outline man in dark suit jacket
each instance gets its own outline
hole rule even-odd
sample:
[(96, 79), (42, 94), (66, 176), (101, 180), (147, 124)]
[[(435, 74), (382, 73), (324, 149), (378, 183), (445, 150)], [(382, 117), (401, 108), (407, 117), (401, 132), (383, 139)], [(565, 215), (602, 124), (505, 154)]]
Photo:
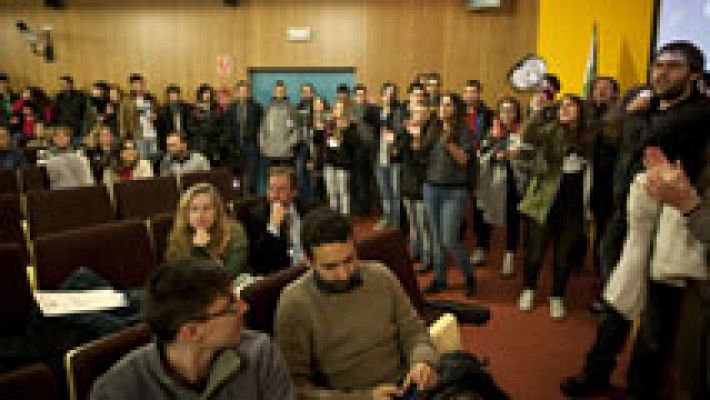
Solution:
[(263, 174), (260, 167), (261, 163), (257, 142), (258, 134), (263, 114), (263, 109), (261, 105), (251, 97), (250, 83), (247, 81), (239, 81), (236, 86), (237, 96), (237, 100), (232, 104), (231, 113), (233, 130), (239, 135), (239, 140), (243, 158), (242, 177), (247, 182), (243, 186), (245, 192), (252, 195), (264, 195), (259, 189), (263, 189), (263, 182), (260, 186), (259, 180)]
[(165, 140), (170, 132), (175, 132), (187, 134), (187, 126), (190, 115), (190, 106), (181, 99), (181, 89), (176, 85), (169, 85), (166, 89), (166, 93), (168, 97), (167, 103), (159, 109), (157, 119), (157, 125), (158, 145), (161, 151), (165, 151)]
[(249, 263), (255, 275), (264, 275), (293, 266), (303, 264), (305, 260), (300, 238), (300, 231), (301, 223), (307, 211), (305, 207), (297, 201), (297, 178), (294, 170), (289, 167), (278, 166), (270, 168), (267, 186), (267, 203), (257, 206), (249, 213), (244, 221), (249, 241)]

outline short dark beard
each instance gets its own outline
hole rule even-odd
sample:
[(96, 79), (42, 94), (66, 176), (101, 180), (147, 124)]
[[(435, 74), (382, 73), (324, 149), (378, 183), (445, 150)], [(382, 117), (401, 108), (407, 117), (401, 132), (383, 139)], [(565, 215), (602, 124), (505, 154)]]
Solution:
[(669, 90), (664, 93), (658, 95), (659, 99), (663, 101), (669, 102), (673, 102), (685, 96), (687, 91), (687, 87), (681, 87), (677, 88), (673, 88)]
[(317, 287), (321, 292), (333, 294), (346, 293), (351, 291), (361, 286), (362, 284), (362, 276), (360, 270), (354, 270), (349, 279), (345, 281), (331, 282), (325, 281), (315, 270), (313, 276)]

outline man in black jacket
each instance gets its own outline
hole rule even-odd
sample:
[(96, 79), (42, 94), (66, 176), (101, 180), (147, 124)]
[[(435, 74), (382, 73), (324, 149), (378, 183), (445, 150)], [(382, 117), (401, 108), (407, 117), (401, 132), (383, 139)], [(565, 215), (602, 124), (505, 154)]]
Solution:
[(165, 151), (165, 140), (170, 132), (174, 132), (186, 134), (188, 121), (190, 116), (190, 106), (181, 99), (181, 90), (179, 86), (173, 84), (166, 87), (167, 100), (166, 104), (159, 109), (157, 119), (157, 127), (158, 145), (161, 151)]
[[(465, 115), (465, 122), (468, 129), (472, 136), (473, 147), (477, 152), (481, 142), (487, 138), (492, 120), (492, 112), (482, 99), (483, 86), (479, 80), (468, 80), (463, 90), (462, 97), (466, 106)], [(490, 232), (491, 228), (484, 218), (484, 212), (478, 206), (475, 197), (473, 200), (473, 227), (476, 234), (476, 246), (471, 256), (470, 262), (475, 265), (485, 262), (490, 240)], [(476, 163), (469, 163), (469, 185), (471, 190), (475, 189), (478, 168)]]
[(242, 171), (242, 182), (247, 182), (242, 184), (245, 192), (251, 195), (264, 194), (263, 184), (260, 183), (263, 172), (262, 162), (258, 148), (257, 138), (263, 114), (263, 107), (251, 97), (250, 82), (243, 80), (238, 82), (236, 86), (237, 98), (232, 107), (231, 115), (233, 119), (232, 125), (235, 133), (239, 135), (243, 166)]
[(356, 125), (356, 149), (353, 160), (353, 167), (351, 173), (351, 210), (353, 214), (366, 216), (370, 214), (372, 198), (373, 172), (374, 148), (374, 133), (379, 131), (379, 118), (377, 108), (368, 103), (367, 87), (362, 84), (357, 84), (354, 89), (354, 96), (351, 116)]
[(57, 125), (68, 126), (72, 129), (72, 139), (74, 144), (78, 144), (78, 140), (80, 140), (82, 124), (84, 119), (85, 106), (87, 102), (84, 94), (74, 88), (74, 82), (72, 76), (65, 75), (60, 78), (60, 90), (57, 95), (55, 101), (55, 112)]
[(270, 168), (268, 180), (267, 196), (268, 202), (253, 209), (246, 218), (245, 225), (249, 241), (249, 263), (255, 275), (266, 275), (291, 266), (299, 265), (305, 262), (300, 236), (300, 227), (307, 210), (297, 199), (297, 179), (295, 171), (291, 167), (279, 166)]
[[(692, 185), (696, 182), (707, 161), (705, 157), (708, 136), (707, 129), (710, 124), (710, 101), (697, 91), (696, 82), (702, 75), (704, 56), (698, 48), (689, 42), (672, 42), (661, 48), (657, 54), (652, 67), (651, 78), (652, 91), (641, 91), (626, 107), (627, 112), (645, 124), (648, 130), (648, 137), (636, 150), (628, 162), (627, 172), (620, 182), (614, 182), (628, 188), (636, 173), (642, 170), (642, 157), (644, 149), (649, 146), (656, 146), (661, 148), (669, 160), (681, 160)], [(631, 360), (627, 381), (628, 399), (655, 399), (662, 395), (663, 374), (672, 352), (681, 301), (684, 291), (680, 288), (656, 281), (650, 281), (644, 310), (641, 315), (640, 326)], [(595, 343), (587, 355), (583, 371), (579, 374), (562, 381), (561, 391), (569, 396), (583, 396), (606, 388), (618, 354), (622, 349), (631, 328), (631, 323), (618, 312), (610, 307), (598, 328)], [(613, 220), (604, 235), (610, 235)]]
[(308, 168), (309, 162), (311, 157), (310, 152), (312, 142), (313, 114), (313, 101), (315, 94), (315, 87), (310, 83), (306, 83), (301, 86), (300, 97), (299, 101), (296, 107), (298, 117), (296, 123), (301, 135), (301, 140), (296, 146), (294, 150), (296, 171), (298, 178), (301, 198), (305, 201), (310, 201), (313, 191), (311, 184), (311, 172)]
[[(594, 218), (596, 236), (594, 237), (593, 250), (593, 256), (594, 264), (598, 271), (600, 282), (606, 282), (606, 276), (600, 267), (599, 252), (601, 237), (614, 210), (613, 185), (614, 166), (617, 160), (618, 136), (615, 134), (619, 127), (614, 121), (618, 116), (618, 104), (619, 84), (614, 78), (606, 76), (599, 76), (592, 82), (586, 105), (585, 112), (589, 123), (596, 127), (596, 135), (594, 143), (592, 185), (590, 197), (591, 208)], [(588, 242), (587, 231), (578, 241), (579, 250), (573, 253), (580, 255), (579, 259), (573, 260), (573, 265), (582, 266)], [(604, 308), (603, 302), (595, 299), (590, 308), (593, 313), (600, 313)]]

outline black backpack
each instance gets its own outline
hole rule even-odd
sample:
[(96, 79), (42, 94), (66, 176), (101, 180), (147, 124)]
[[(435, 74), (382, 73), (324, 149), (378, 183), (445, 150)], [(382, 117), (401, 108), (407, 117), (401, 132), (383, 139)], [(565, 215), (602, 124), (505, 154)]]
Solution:
[(438, 364), (439, 380), (435, 388), (428, 393), (427, 400), (473, 399), (492, 400), (507, 400), (511, 398), (498, 386), (487, 369), (487, 365), (473, 354), (461, 351), (442, 354)]

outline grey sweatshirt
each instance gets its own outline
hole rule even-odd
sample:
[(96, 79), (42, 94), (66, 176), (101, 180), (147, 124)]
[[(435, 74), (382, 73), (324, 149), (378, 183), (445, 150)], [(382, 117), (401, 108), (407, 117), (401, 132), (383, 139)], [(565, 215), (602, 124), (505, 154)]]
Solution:
[(261, 125), (259, 135), (259, 147), (262, 155), (268, 158), (272, 158), (285, 159), (293, 157), (293, 149), (300, 139), (296, 124), (297, 116), (295, 109), (291, 106), (287, 100), (278, 100), (274, 99), (270, 103), (265, 113), (264, 119)]
[(235, 399), (262, 400), (278, 399), (295, 400), (295, 393), (288, 369), (278, 349), (265, 334), (244, 330), (241, 335), (241, 343), (235, 348), (227, 349), (218, 354), (213, 362), (207, 384), (201, 394), (196, 392), (175, 382), (164, 369), (157, 343), (152, 343), (134, 350), (123, 358), (95, 382), (90, 395), (90, 400), (159, 400), (163, 399), (178, 400), (231, 400)]

